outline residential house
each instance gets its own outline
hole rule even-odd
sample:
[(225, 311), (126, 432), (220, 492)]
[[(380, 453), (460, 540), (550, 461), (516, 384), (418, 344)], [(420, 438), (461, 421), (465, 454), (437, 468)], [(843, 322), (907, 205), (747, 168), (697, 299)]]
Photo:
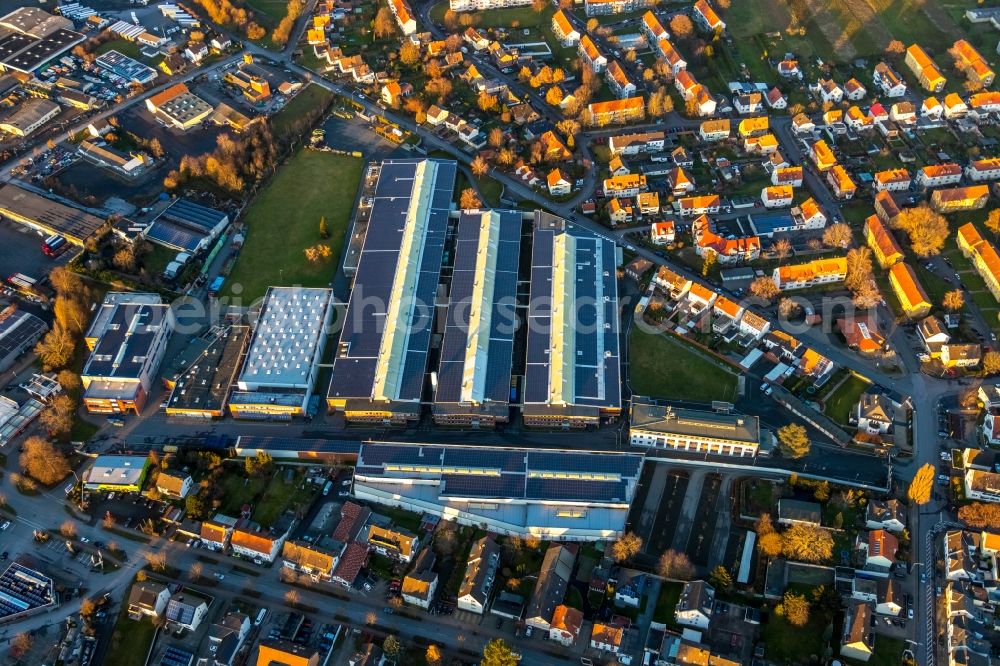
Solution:
[(260, 640), (258, 648), (258, 654), (256, 666), (320, 666), (320, 654), (316, 647), (309, 647), (288, 641), (280, 640)]
[(788, 102), (784, 94), (776, 87), (775, 87), (768, 91), (764, 97), (766, 103), (771, 109), (780, 110), (787, 108)]
[(867, 92), (865, 87), (855, 78), (850, 78), (843, 86), (845, 96), (848, 101), (860, 101), (866, 96)]
[(721, 205), (721, 199), (717, 194), (685, 197), (679, 199), (677, 203), (678, 210), (681, 216), (686, 217), (697, 216), (711, 214), (713, 215), (718, 213)]
[(893, 104), (890, 108), (890, 120), (902, 125), (911, 125), (916, 123), (917, 117), (917, 110), (913, 103), (908, 101), (901, 101)]
[(876, 65), (873, 75), (873, 82), (882, 92), (886, 97), (895, 98), (904, 96), (906, 92), (906, 85), (895, 71), (893, 71), (885, 62), (881, 62)]
[(642, 119), (645, 114), (645, 101), (643, 97), (634, 97), (622, 100), (613, 100), (605, 102), (595, 102), (588, 105), (587, 116), (589, 123), (598, 127), (613, 124), (619, 124)]
[(664, 150), (665, 140), (665, 132), (654, 132), (623, 134), (611, 136), (608, 140), (608, 146), (612, 156), (625, 156), (660, 152)]
[(622, 176), (630, 174), (631, 170), (624, 162), (621, 157), (616, 155), (610, 160), (608, 167), (611, 176)]
[(672, 73), (675, 77), (682, 71), (686, 70), (687, 62), (680, 53), (668, 39), (665, 37), (658, 40), (654, 43), (655, 48), (666, 63), (670, 68)]
[(553, 33), (563, 47), (572, 47), (579, 43), (581, 36), (572, 23), (567, 15), (563, 10), (559, 9), (553, 15), (551, 26)]
[(706, 0), (697, 0), (692, 9), (692, 16), (696, 24), (709, 33), (720, 34), (726, 30), (726, 23), (719, 17), (710, 3)]
[(943, 346), (949, 343), (951, 338), (940, 319), (934, 316), (928, 316), (921, 320), (917, 325), (917, 331), (927, 355), (933, 358), (940, 358)]
[(974, 47), (966, 39), (960, 39), (955, 42), (949, 52), (955, 59), (956, 68), (964, 74), (970, 82), (984, 88), (989, 87), (995, 78), (995, 73), (986, 61)]
[(744, 312), (744, 308), (734, 301), (721, 295), (716, 301), (713, 307), (713, 332), (721, 335), (726, 333), (733, 328), (736, 323)]
[(685, 583), (675, 609), (675, 622), (680, 625), (703, 630), (708, 628), (712, 618), (715, 595), (714, 588), (704, 580), (698, 580)]
[(368, 544), (352, 541), (346, 545), (332, 573), (331, 581), (348, 588), (353, 586), (361, 570), (368, 562), (369, 552)]
[(933, 120), (940, 119), (944, 112), (944, 107), (938, 99), (932, 95), (923, 100), (920, 110), (920, 116), (926, 118)]
[(893, 168), (874, 173), (874, 189), (879, 192), (886, 191), (905, 191), (909, 189), (912, 181), (911, 176), (908, 170), (904, 168)]
[(814, 198), (810, 197), (799, 206), (792, 208), (791, 213), (795, 230), (820, 229), (824, 228), (828, 221), (826, 216)]
[(730, 137), (730, 119), (719, 119), (717, 120), (711, 120), (703, 121), (699, 128), (699, 136), (702, 141), (710, 142), (721, 141)]
[(887, 268), (903, 260), (904, 256), (902, 249), (890, 230), (883, 223), (877, 215), (871, 215), (866, 219), (863, 229), (867, 243), (879, 264), (883, 268)]
[(772, 185), (783, 185), (793, 187), (801, 187), (803, 180), (803, 168), (800, 166), (789, 166), (787, 167), (777, 168), (772, 171), (771, 178)]
[(552, 131), (550, 130), (543, 133), (539, 138), (542, 148), (543, 159), (550, 161), (562, 161), (571, 158), (572, 154), (560, 138)]
[(416, 559), (413, 569), (405, 576), (402, 582), (400, 594), (404, 602), (428, 610), (433, 600), (438, 581), (438, 576), (433, 570), (436, 560), (433, 550), (429, 548), (423, 548)]
[(128, 615), (135, 617), (159, 617), (163, 614), (170, 599), (170, 591), (165, 585), (151, 581), (141, 581), (133, 584), (129, 594), (128, 603)]
[(618, 654), (621, 648), (624, 632), (624, 627), (599, 622), (595, 622), (593, 626), (590, 643), (590, 647), (593, 649), (614, 654)]
[(660, 212), (659, 192), (648, 192), (640, 193), (636, 199), (639, 213), (645, 216), (654, 215)]
[(621, 200), (616, 197), (609, 202), (607, 209), (609, 220), (613, 225), (623, 224), (631, 222), (634, 216), (634, 210), (632, 206), (628, 204), (623, 204)]
[(866, 603), (855, 603), (848, 610), (845, 618), (843, 633), (841, 638), (840, 651), (840, 656), (867, 663), (874, 653), (874, 636), (871, 630), (872, 620), (872, 607)]
[(457, 605), (459, 609), (482, 615), (485, 611), (495, 579), (500, 557), (500, 551), (495, 541), (488, 536), (484, 536), (472, 545), (467, 561), (465, 574), (457, 596)]
[(878, 217), (884, 224), (891, 224), (900, 213), (900, 209), (898, 205), (890, 192), (884, 191), (876, 193), (873, 206)]
[(962, 168), (957, 163), (943, 163), (923, 167), (917, 172), (916, 183), (920, 186), (926, 188), (940, 187), (959, 183), (962, 177)]
[(171, 596), (164, 613), (168, 628), (172, 626), (173, 630), (184, 629), (195, 632), (208, 614), (208, 605), (205, 599), (182, 590), (178, 593)]
[(386, 528), (376, 525), (370, 525), (368, 530), (367, 543), (373, 550), (383, 556), (400, 562), (407, 563), (411, 562), (419, 549), (418, 537), (402, 529)]
[(259, 527), (246, 524), (235, 528), (232, 533), (230, 544), (231, 549), (234, 554), (242, 556), (258, 561), (273, 562), (282, 548), (291, 525), (287, 524), (283, 530), (277, 525), (270, 530), (264, 530)]
[(383, 649), (379, 646), (370, 642), (366, 642), (348, 659), (348, 666), (385, 666), (388, 662), (385, 657)]
[(810, 86), (810, 90), (819, 97), (822, 102), (839, 103), (843, 100), (844, 90), (835, 82), (831, 79), (819, 79), (816, 83)]
[(829, 146), (824, 140), (820, 139), (812, 144), (810, 151), (810, 156), (818, 171), (823, 172), (827, 171), (837, 164), (837, 159)]
[(947, 368), (972, 368), (978, 366), (981, 360), (982, 354), (982, 347), (978, 344), (973, 343), (971, 344), (946, 344), (941, 347), (941, 361), (943, 366)]
[(728, 264), (752, 261), (759, 258), (761, 246), (759, 236), (752, 236), (737, 238), (726, 238), (716, 233), (711, 223), (706, 215), (702, 214), (692, 222), (692, 234), (694, 238), (696, 254), (703, 257), (713, 253), (720, 264)]
[(816, 127), (815, 123), (807, 116), (803, 113), (798, 113), (792, 119), (792, 129), (798, 134), (805, 134), (813, 132)]
[(915, 319), (926, 316), (932, 305), (925, 291), (918, 281), (914, 271), (906, 262), (898, 262), (889, 269), (889, 277), (890, 283), (904, 313), (908, 318)]
[[(758, 116), (756, 117), (745, 118), (741, 120), (738, 126), (738, 137), (743, 138), (767, 135), (770, 131), (769, 116)], [(728, 124), (727, 126), (727, 137), (728, 135)], [(727, 119), (725, 123), (730, 123)]]
[(586, 65), (595, 73), (599, 73), (605, 70), (608, 64), (607, 58), (601, 52), (588, 34), (583, 34), (580, 39), (578, 50), (578, 54)]
[(649, 260), (642, 257), (636, 257), (624, 267), (623, 271), (626, 276), (640, 283), (644, 276), (653, 268), (654, 264)]
[(745, 311), (738, 323), (738, 328), (740, 333), (750, 337), (757, 341), (761, 340), (767, 334), (770, 329), (770, 322), (762, 317), (750, 311)]
[(396, 20), (397, 24), (404, 36), (414, 35), (417, 29), (417, 25), (413, 13), (408, 4), (405, 0), (389, 0), (388, 5)]
[(310, 576), (315, 580), (330, 581), (338, 557), (316, 545), (303, 541), (286, 541), (282, 550), (283, 566), (291, 571)]
[(205, 521), (201, 524), (199, 537), (204, 547), (209, 550), (223, 551), (229, 546), (236, 519), (227, 516), (217, 515), (213, 520)]
[(761, 92), (753, 92), (744, 94), (738, 94), (733, 97), (733, 104), (738, 114), (745, 115), (758, 113), (762, 110), (763, 98)]
[(905, 508), (897, 499), (879, 500), (874, 498), (869, 500), (866, 510), (866, 527), (870, 530), (887, 530), (894, 533), (902, 532), (905, 528)]
[(851, 415), (851, 420), (859, 429), (872, 434), (887, 434), (893, 427), (894, 407), (890, 399), (882, 393), (877, 391), (869, 391), (862, 394)]
[(820, 503), (783, 498), (778, 500), (777, 522), (782, 525), (804, 524), (817, 527), (821, 525), (822, 512)]
[(898, 538), (888, 530), (877, 529), (859, 533), (856, 543), (861, 555), (865, 568), (877, 571), (887, 571), (896, 562), (896, 555), (899, 545)]
[(784, 59), (778, 63), (777, 67), (778, 75), (785, 79), (791, 79), (802, 80), (803, 74), (798, 61), (793, 59)]
[(635, 84), (631, 82), (626, 73), (617, 60), (612, 60), (605, 71), (605, 77), (608, 84), (611, 89), (619, 99), (624, 99), (632, 96), (636, 93), (636, 88)]
[(639, 174), (630, 174), (622, 176), (614, 176), (604, 180), (602, 186), (605, 197), (632, 197), (636, 196), (641, 192), (647, 191), (648, 187), (646, 176)]
[(631, 574), (622, 576), (615, 588), (615, 604), (637, 608), (640, 606), (642, 597), (646, 586), (647, 579), (645, 574), (633, 572)]
[(641, 30), (646, 36), (649, 44), (655, 44), (661, 39), (668, 37), (670, 35), (663, 26), (656, 15), (651, 11), (646, 11), (642, 18)]
[(175, 472), (167, 470), (161, 470), (158, 475), (156, 481), (156, 488), (159, 493), (168, 499), (179, 500), (186, 498), (191, 491), (194, 485), (194, 481), (190, 475), (182, 472)]
[(551, 627), (556, 607), (562, 602), (575, 564), (576, 554), (568, 546), (553, 544), (546, 551), (528, 608), (525, 620), (527, 625), (543, 631), (548, 631)]
[(831, 186), (835, 195), (842, 200), (852, 199), (857, 189), (856, 185), (844, 167), (836, 163), (827, 173), (827, 181)]
[(673, 220), (666, 220), (668, 221), (654, 222), (651, 226), (651, 234), (650, 238), (652, 243), (659, 246), (670, 245), (674, 243), (675, 239), (675, 224)]
[(1000, 157), (989, 157), (987, 158), (972, 160), (965, 169), (965, 174), (968, 179), (974, 182), (988, 181), (1000, 179)]
[(554, 168), (549, 173), (547, 177), (547, 185), (550, 195), (555, 196), (563, 196), (571, 193), (571, 183), (562, 174), (559, 168)]
[(886, 338), (878, 331), (877, 324), (864, 315), (855, 315), (841, 318), (837, 320), (837, 326), (849, 347), (863, 354), (874, 354), (884, 350)]
[(856, 106), (851, 106), (848, 110), (846, 116), (846, 126), (855, 131), (860, 132), (872, 129), (874, 126), (874, 121), (871, 116), (862, 112), (860, 108)]
[(957, 235), (959, 248), (965, 256), (971, 259), (975, 268), (984, 281), (987, 287), (996, 299), (1000, 302), (1000, 256), (992, 242), (984, 240), (972, 223), (967, 223), (959, 228)]
[(684, 197), (695, 189), (695, 184), (687, 172), (683, 167), (678, 166), (669, 170), (666, 176), (667, 183), (670, 189), (671, 194), (676, 197)]
[(988, 114), (996, 113), (1000, 112), (1000, 93), (991, 91), (974, 93), (968, 97), (968, 106), (970, 114), (974, 114), (978, 117), (982, 117)]
[(211, 625), (208, 631), (208, 649), (213, 662), (211, 666), (232, 666), (238, 653), (243, 645), (250, 631), (252, 625), (249, 616), (244, 613), (234, 611), (228, 613), (218, 622)]
[(781, 290), (790, 290), (806, 288), (843, 281), (847, 273), (847, 262), (844, 257), (813, 260), (807, 263), (779, 266), (774, 269), (772, 278)]
[(956, 93), (949, 93), (944, 100), (944, 117), (947, 119), (955, 119), (963, 117), (968, 113), (968, 107), (965, 101)]
[(639, 0), (584, 0), (584, 8), (587, 16), (591, 16), (615, 14), (637, 11), (647, 6)]
[(947, 82), (935, 64), (922, 48), (918, 44), (913, 44), (906, 49), (905, 63), (918, 80), (921, 86), (926, 90), (933, 93), (941, 92)]
[(752, 154), (769, 155), (777, 153), (779, 145), (777, 138), (771, 132), (763, 135), (744, 138), (744, 150), (748, 153)]
[(556, 642), (566, 647), (572, 646), (579, 635), (584, 619), (582, 611), (565, 605), (560, 604), (554, 610), (548, 633), (549, 640)]
[(772, 185), (762, 189), (761, 199), (765, 207), (770, 208), (786, 207), (791, 205), (794, 195), (794, 191), (791, 186), (783, 185)]
[(939, 189), (933, 191), (930, 200), (933, 209), (942, 213), (950, 213), (960, 211), (976, 210), (984, 207), (989, 199), (989, 186), (984, 184), (972, 185), (973, 186)]

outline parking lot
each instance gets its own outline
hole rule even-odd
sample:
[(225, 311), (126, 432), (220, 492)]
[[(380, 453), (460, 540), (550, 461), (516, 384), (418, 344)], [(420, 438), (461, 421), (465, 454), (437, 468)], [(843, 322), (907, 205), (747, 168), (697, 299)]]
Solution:
[(0, 223), (0, 275), (4, 279), (15, 273), (22, 273), (36, 279), (46, 276), (53, 267), (67, 263), (76, 254), (75, 248), (63, 253), (60, 257), (53, 259), (44, 255), (41, 248), (45, 235), (9, 219), (3, 219)]
[(322, 129), (326, 131), (325, 144), (331, 148), (343, 150), (356, 150), (362, 152), (366, 159), (379, 160), (395, 157), (410, 156), (408, 152), (384, 139), (369, 129), (367, 123), (357, 118), (350, 120), (331, 115), (323, 122)]

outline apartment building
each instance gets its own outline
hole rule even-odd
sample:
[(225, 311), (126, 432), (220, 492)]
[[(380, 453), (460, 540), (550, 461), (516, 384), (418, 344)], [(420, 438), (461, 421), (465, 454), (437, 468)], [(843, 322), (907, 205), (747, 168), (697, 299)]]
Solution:
[(934, 62), (918, 44), (912, 44), (906, 49), (905, 63), (925, 90), (934, 93), (942, 92), (947, 81)]
[(906, 317), (913, 319), (922, 318), (928, 314), (932, 306), (926, 292), (917, 279), (915, 271), (906, 262), (898, 262), (889, 269), (889, 276), (890, 284)]
[(676, 408), (659, 404), (647, 398), (635, 396), (632, 402), (629, 438), (631, 446), (666, 449), (696, 453), (745, 457), (755, 457), (766, 431), (762, 430), (757, 417), (738, 414), (731, 414)]
[(846, 277), (847, 271), (847, 260), (843, 258), (834, 258), (830, 259), (818, 259), (807, 263), (782, 266), (775, 268), (772, 275), (774, 281), (781, 290), (791, 290), (807, 288), (843, 281)]
[(879, 264), (883, 268), (887, 268), (903, 260), (904, 255), (901, 247), (889, 230), (877, 215), (871, 215), (866, 220), (863, 229), (867, 243)]

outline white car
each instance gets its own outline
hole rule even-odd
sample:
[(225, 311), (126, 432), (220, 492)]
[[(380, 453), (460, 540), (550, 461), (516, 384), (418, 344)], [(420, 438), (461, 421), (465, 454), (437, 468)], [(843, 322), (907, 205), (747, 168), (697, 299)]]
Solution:
[(4, 531), (8, 529), (10, 527), (11, 523), (10, 521), (4, 521), (0, 526), (0, 531)]
[(90, 543), (91, 540), (87, 537), (83, 536), (81, 536), (79, 540), (83, 543)]
[(225, 579), (225, 575), (217, 572), (213, 574), (216, 579), (220, 581), (224, 580)]

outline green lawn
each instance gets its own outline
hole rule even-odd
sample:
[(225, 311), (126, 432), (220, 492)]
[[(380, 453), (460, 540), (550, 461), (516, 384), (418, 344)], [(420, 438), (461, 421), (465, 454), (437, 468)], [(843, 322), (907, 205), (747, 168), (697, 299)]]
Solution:
[(578, 588), (570, 587), (565, 595), (564, 604), (572, 608), (579, 610), (583, 610), (583, 598)]
[(138, 621), (131, 620), (128, 616), (128, 604), (123, 602), (106, 657), (106, 662), (120, 666), (144, 666), (156, 629), (148, 617)]
[(397, 508), (381, 506), (377, 508), (376, 512), (391, 519), (394, 526), (407, 530), (414, 533), (419, 532), (421, 523), (421, 514)]
[[(245, 219), (247, 230), (246, 242), (229, 278), (226, 293), (234, 296), (233, 286), (240, 285), (236, 293), (247, 303), (263, 296), (270, 285), (317, 287), (329, 286), (339, 264), (343, 243), (364, 165), (363, 159), (305, 150), (301, 152), (279, 170), (272, 181), (252, 205)], [(332, 251), (331, 257), (311, 264), (304, 256), (304, 249), (320, 243), (329, 245)], [(320, 218), (325, 216), (330, 238), (320, 239), (318, 228)]]
[(285, 0), (247, 0), (247, 4), (259, 15), (266, 17), (267, 21), (273, 25), (278, 23), (287, 13), (288, 2)]
[(221, 505), (218, 510), (225, 515), (238, 516), (242, 506), (252, 502), (264, 489), (269, 481), (265, 478), (257, 478), (247, 479), (233, 471), (221, 477), (220, 483), (223, 489)]
[(782, 664), (799, 664), (812, 663), (810, 660), (813, 655), (822, 655), (825, 648), (824, 634), (827, 624), (826, 619), (821, 613), (810, 613), (809, 623), (804, 627), (795, 627), (774, 613), (770, 614), (763, 630), (763, 638), (766, 645), (766, 657), (771, 662)]
[(113, 50), (142, 63), (152, 66), (162, 60), (162, 56), (152, 60), (142, 55), (140, 51), (141, 47), (138, 43), (129, 41), (122, 38), (118, 38), (104, 43), (98, 46), (94, 52), (97, 56)]
[(653, 616), (653, 621), (665, 623), (668, 628), (677, 628), (674, 615), (676, 607), (683, 588), (683, 584), (678, 582), (664, 582), (661, 586)]
[(683, 399), (702, 402), (717, 400), (731, 401), (735, 398), (737, 381), (736, 375), (719, 363), (707, 358), (681, 342), (669, 336), (646, 333), (634, 327), (630, 335), (629, 345), (630, 383), (634, 394), (663, 398)]
[[(867, 663), (868, 666), (897, 666), (902, 663), (902, 654), (906, 645), (904, 641), (900, 639), (894, 639), (881, 635), (876, 635), (873, 654)], [(851, 664), (861, 663), (854, 660), (848, 659), (846, 663)]]
[(333, 93), (318, 85), (310, 84), (304, 88), (277, 113), (271, 119), (271, 127), (276, 136), (281, 137), (289, 132), (293, 123), (301, 118), (305, 112), (316, 107), (328, 105), (334, 97)]
[(853, 374), (825, 399), (824, 413), (833, 420), (841, 424), (848, 424), (850, 411), (857, 403), (861, 395), (871, 384)]
[(263, 526), (268, 526), (274, 523), (287, 510), (295, 510), (306, 507), (311, 501), (317, 490), (316, 484), (306, 483), (303, 473), (296, 473), (290, 482), (286, 482), (287, 469), (281, 469), (272, 478), (263, 495), (255, 506), (252, 519)]

